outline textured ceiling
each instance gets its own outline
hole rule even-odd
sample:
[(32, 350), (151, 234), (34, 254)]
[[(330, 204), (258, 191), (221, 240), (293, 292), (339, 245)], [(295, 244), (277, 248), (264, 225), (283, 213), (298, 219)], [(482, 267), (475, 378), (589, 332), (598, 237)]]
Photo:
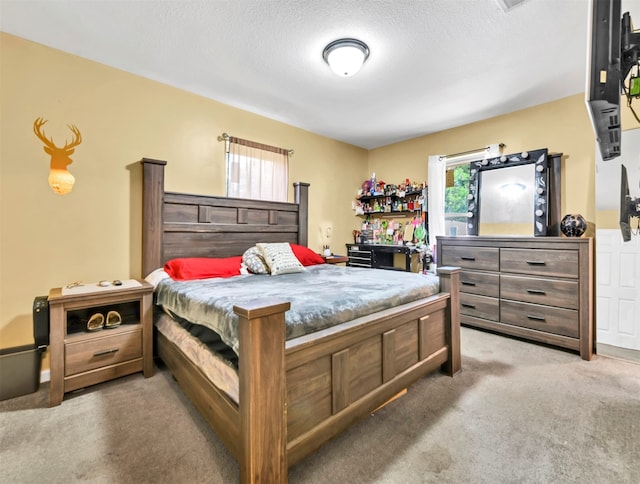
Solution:
[[(507, 10), (514, 0), (399, 0), (359, 1), (339, 0), (215, 1), (193, 0), (154, 1), (0, 0), (0, 27), (2, 31), (164, 83), (319, 134), (369, 149), (435, 132), (583, 92), (585, 84), (589, 3), (585, 0), (526, 0)], [(367, 43), (372, 53), (362, 70), (351, 78), (335, 76), (321, 58), (324, 45), (340, 37), (355, 37)]]

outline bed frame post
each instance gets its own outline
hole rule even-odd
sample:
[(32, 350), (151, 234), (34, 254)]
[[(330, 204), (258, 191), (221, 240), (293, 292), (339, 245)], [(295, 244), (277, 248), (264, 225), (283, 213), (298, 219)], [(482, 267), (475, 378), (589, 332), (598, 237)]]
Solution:
[(308, 242), (308, 191), (310, 184), (302, 182), (294, 182), (295, 192), (295, 201), (299, 206), (299, 215), (298, 224), (299, 228), (298, 235), (298, 245), (307, 246)]
[(452, 376), (461, 370), (460, 328), (460, 317), (459, 286), (460, 268), (456, 267), (439, 267), (437, 271), (440, 278), (440, 292), (449, 292), (448, 308), (447, 315), (450, 315), (450, 321), (447, 321), (447, 344), (451, 350), (447, 361), (442, 368), (449, 376)]
[(239, 373), (240, 378), (239, 401), (241, 445), (239, 454), (240, 476), (241, 483), (286, 483), (288, 478), (287, 443), (286, 383), (285, 360), (285, 312), (290, 309), (290, 302), (257, 301), (233, 307), (234, 311), (239, 317)]
[(142, 231), (142, 277), (146, 277), (149, 273), (158, 268), (162, 267), (163, 225), (164, 171), (167, 161), (144, 158), (140, 161), (143, 165), (143, 208)]

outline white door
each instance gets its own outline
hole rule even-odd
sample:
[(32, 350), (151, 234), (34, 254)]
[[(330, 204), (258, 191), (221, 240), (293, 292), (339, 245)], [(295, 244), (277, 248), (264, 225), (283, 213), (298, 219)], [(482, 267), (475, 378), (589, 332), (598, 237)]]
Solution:
[(638, 220), (632, 217), (631, 222), (632, 231), (631, 240), (624, 242), (618, 225), (622, 187), (621, 170), (622, 164), (627, 168), (629, 196), (633, 199), (640, 198), (640, 128), (621, 132), (622, 156), (604, 162), (596, 149), (596, 226), (603, 227), (596, 229), (596, 342), (607, 345), (640, 351), (640, 235), (637, 228)]
[(624, 348), (640, 350), (640, 236), (633, 236), (629, 242), (624, 242), (619, 230), (608, 229), (596, 230), (596, 325), (597, 331), (596, 342)]

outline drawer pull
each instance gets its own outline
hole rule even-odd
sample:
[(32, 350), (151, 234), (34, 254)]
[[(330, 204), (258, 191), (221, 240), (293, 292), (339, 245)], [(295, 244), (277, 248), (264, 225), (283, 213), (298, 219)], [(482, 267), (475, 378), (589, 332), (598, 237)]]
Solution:
[(546, 320), (544, 317), (532, 315), (527, 315), (527, 317), (528, 319), (537, 321), (546, 322)]
[(110, 349), (96, 352), (94, 353), (94, 357), (97, 357), (111, 354), (115, 353), (119, 351), (119, 348), (114, 348)]
[(546, 292), (542, 290), (530, 289), (526, 289), (527, 293), (531, 294), (542, 295), (546, 295)]
[(460, 257), (461, 260), (470, 261), (474, 261), (476, 260), (475, 257), (463, 256)]
[(461, 306), (464, 307), (472, 309), (475, 309), (475, 305), (469, 304), (461, 303)]
[(461, 281), (461, 284), (467, 286), (476, 286), (476, 283), (468, 281)]
[(527, 261), (525, 262), (529, 265), (538, 266), (542, 266), (546, 265), (546, 262), (544, 261)]

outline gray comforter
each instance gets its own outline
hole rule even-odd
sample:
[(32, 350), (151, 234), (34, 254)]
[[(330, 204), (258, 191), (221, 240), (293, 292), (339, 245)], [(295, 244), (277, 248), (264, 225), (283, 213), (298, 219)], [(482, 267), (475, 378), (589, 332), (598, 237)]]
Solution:
[(234, 351), (238, 354), (238, 317), (233, 311), (233, 306), (264, 298), (289, 301), (292, 307), (286, 314), (286, 328), (287, 340), (376, 312), (439, 293), (439, 282), (437, 276), (393, 271), (328, 265), (308, 266), (304, 272), (274, 276), (264, 275), (245, 275), (222, 279), (209, 279), (190, 281), (174, 281), (169, 278), (162, 281), (156, 289), (158, 303), (177, 315), (194, 323), (203, 325), (217, 332)]

